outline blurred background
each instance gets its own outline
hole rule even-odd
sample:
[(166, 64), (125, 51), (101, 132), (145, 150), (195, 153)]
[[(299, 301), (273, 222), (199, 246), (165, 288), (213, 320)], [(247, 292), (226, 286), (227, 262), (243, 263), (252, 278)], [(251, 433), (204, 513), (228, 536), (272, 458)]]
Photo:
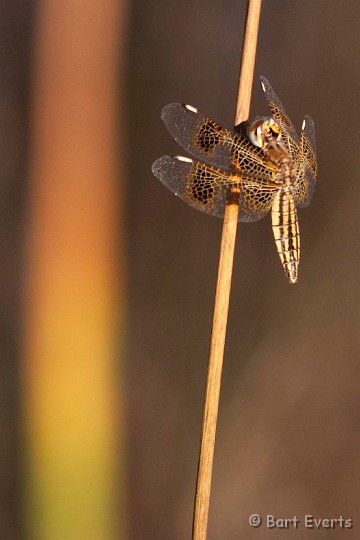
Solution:
[[(4, 3), (0, 13), (0, 179), (1, 321), (0, 348), (0, 537), (5, 539), (68, 540), (180, 540), (190, 538), (204, 390), (222, 221), (198, 213), (173, 196), (151, 175), (151, 163), (160, 155), (180, 152), (160, 121), (161, 106), (174, 101), (189, 102), (228, 128), (233, 124), (246, 4), (246, 0), (174, 1), (129, 0), (20, 2)], [(274, 244), (269, 220), (239, 225), (223, 374), (208, 533), (209, 540), (278, 538), (279, 531), (249, 528), (249, 514), (353, 518), (353, 530), (288, 530), (286, 538), (358, 538), (360, 511), (360, 428), (358, 243), (360, 187), (358, 146), (360, 62), (358, 28), (360, 6), (357, 1), (263, 0), (251, 116), (268, 113), (257, 76), (268, 77), (297, 127), (306, 113), (314, 117), (317, 134), (319, 176), (312, 206), (299, 212), (302, 248), (299, 284), (287, 284)]]

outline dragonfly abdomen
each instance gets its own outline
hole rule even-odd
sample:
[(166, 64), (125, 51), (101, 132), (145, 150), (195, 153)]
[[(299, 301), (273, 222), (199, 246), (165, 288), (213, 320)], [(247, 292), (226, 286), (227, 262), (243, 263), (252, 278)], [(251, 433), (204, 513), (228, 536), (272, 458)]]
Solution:
[(298, 275), (298, 268), (300, 257), (300, 241), (299, 228), (296, 207), (294, 199), (289, 187), (285, 186), (274, 197), (272, 208), (272, 224), (273, 232), (278, 252), (288, 280), (292, 283), (296, 283)]

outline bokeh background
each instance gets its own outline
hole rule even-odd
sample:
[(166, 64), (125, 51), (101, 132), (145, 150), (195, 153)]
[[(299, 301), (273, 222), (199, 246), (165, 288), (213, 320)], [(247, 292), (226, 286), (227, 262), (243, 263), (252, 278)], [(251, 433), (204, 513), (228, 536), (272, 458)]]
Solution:
[[(174, 100), (193, 104), (226, 127), (233, 124), (246, 0), (175, 1), (129, 0), (38, 2), (22, 0), (4, 4), (0, 13), (0, 216), (0, 307), (2, 331), (0, 337), (0, 537), (6, 539), (85, 540), (182, 540), (190, 537), (204, 389), (222, 222), (192, 210), (171, 194), (151, 175), (151, 164), (159, 155), (180, 152), (160, 121), (161, 106)], [(209, 540), (288, 538), (358, 538), (360, 517), (359, 266), (359, 98), (360, 74), (359, 29), (360, 6), (357, 1), (263, 0), (251, 116), (268, 113), (257, 76), (266, 75), (299, 128), (304, 114), (311, 114), (316, 124), (319, 168), (318, 183), (311, 207), (299, 211), (302, 251), (299, 284), (287, 284), (275, 248), (269, 219), (239, 225), (223, 374), (208, 533)], [(284, 517), (311, 515), (326, 518), (353, 518), (353, 529), (279, 531), (250, 528), (247, 517), (254, 513)]]

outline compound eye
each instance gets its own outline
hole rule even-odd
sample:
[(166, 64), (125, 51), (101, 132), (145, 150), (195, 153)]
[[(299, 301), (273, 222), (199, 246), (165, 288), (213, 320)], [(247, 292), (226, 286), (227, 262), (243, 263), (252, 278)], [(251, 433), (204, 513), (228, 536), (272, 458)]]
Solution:
[(262, 148), (264, 144), (264, 141), (266, 137), (266, 126), (263, 118), (258, 118), (253, 121), (248, 129), (247, 133), (252, 143), (256, 146)]
[(261, 148), (262, 148), (272, 140), (276, 142), (280, 139), (280, 129), (279, 125), (275, 122), (273, 118), (268, 117), (255, 119), (251, 125), (248, 131), (249, 138), (253, 144)]

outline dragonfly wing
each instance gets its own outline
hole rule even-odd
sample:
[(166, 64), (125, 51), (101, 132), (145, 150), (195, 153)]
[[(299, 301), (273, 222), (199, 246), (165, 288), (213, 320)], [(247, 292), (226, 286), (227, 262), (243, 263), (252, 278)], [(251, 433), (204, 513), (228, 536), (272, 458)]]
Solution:
[(208, 214), (223, 218), (228, 194), (230, 188), (235, 188), (238, 195), (239, 209), (239, 221), (251, 222), (259, 220), (267, 214), (271, 207), (272, 201), (278, 187), (274, 182), (264, 183), (254, 182), (249, 178), (223, 171), (199, 161), (179, 156), (174, 157), (164, 156), (154, 162), (152, 169), (153, 174), (158, 177), (165, 186), (191, 206)]
[(239, 221), (249, 222), (258, 220), (265, 216), (272, 207), (274, 197), (279, 190), (279, 185), (272, 181), (266, 182), (260, 182), (254, 181), (250, 178), (244, 176), (240, 188), (240, 214)]
[(311, 117), (305, 116), (300, 138), (300, 147), (297, 158), (298, 168), (297, 167), (298, 172), (295, 184), (295, 199), (298, 206), (303, 207), (308, 206), (312, 198), (316, 182), (317, 168), (315, 133), (314, 123)]
[(180, 145), (185, 150), (195, 158), (201, 160), (206, 161), (225, 170), (230, 170), (231, 166), (232, 156), (231, 147), (226, 142), (228, 139), (228, 132), (215, 122), (200, 112), (195, 107), (178, 103), (172, 103), (165, 106), (162, 110), (161, 117), (167, 128), (173, 137)]
[(316, 144), (314, 122), (310, 116), (305, 116), (303, 123), (303, 126), (301, 134), (301, 147), (304, 155), (305, 155), (314, 176), (316, 179), (317, 171)]
[(254, 146), (248, 138), (225, 129), (192, 106), (179, 103), (173, 103), (165, 106), (162, 111), (161, 116), (167, 128), (176, 141), (194, 158), (226, 171), (238, 172), (242, 175), (249, 175), (262, 179), (271, 179), (274, 175), (274, 166), (269, 163), (261, 149)]
[(281, 102), (268, 81), (264, 76), (260, 76), (260, 81), (273, 117), (280, 127), (282, 133), (282, 137), (288, 149), (293, 156), (296, 154), (300, 141), (297, 133)]

